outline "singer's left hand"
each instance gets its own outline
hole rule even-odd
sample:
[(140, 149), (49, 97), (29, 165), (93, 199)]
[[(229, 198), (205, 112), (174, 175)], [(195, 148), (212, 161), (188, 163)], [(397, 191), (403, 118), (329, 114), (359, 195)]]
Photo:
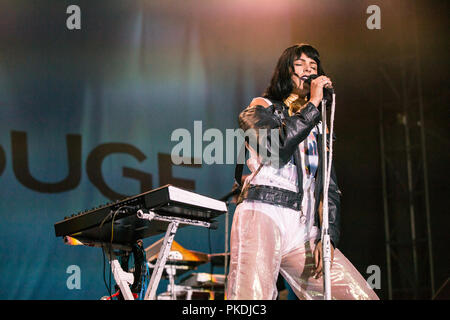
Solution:
[[(316, 245), (314, 252), (315, 266), (315, 270), (314, 270), (312, 275), (315, 279), (319, 279), (323, 274), (323, 252), (322, 243), (320, 240)], [(331, 262), (330, 264), (332, 268), (334, 257), (334, 249), (333, 245), (330, 244), (331, 250)]]

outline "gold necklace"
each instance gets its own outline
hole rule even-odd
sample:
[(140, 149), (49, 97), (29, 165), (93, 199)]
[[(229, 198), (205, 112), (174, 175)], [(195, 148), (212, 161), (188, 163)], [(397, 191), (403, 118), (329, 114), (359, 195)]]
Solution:
[(287, 98), (284, 101), (284, 102), (289, 109), (289, 115), (291, 116), (302, 109), (304, 106), (306, 101), (306, 97), (305, 96), (305, 100), (302, 104), (302, 100), (297, 94), (291, 93), (291, 95)]

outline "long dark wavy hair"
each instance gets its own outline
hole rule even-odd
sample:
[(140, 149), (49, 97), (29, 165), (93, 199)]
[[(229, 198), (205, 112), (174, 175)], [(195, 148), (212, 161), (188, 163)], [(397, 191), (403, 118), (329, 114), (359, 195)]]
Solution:
[(322, 67), (320, 60), (319, 52), (311, 45), (301, 43), (303, 44), (297, 44), (286, 49), (284, 51), (280, 57), (273, 74), (269, 85), (263, 94), (263, 97), (273, 100), (284, 101), (291, 93), (294, 87), (294, 84), (292, 80), (292, 76), (294, 73), (294, 61), (299, 59), (302, 54), (303, 53), (317, 63), (317, 69), (318, 75), (326, 75)]

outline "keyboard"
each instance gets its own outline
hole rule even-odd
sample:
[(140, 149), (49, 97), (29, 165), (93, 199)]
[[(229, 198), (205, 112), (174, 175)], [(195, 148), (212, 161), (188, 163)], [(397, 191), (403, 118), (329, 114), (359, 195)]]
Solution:
[(137, 217), (137, 210), (150, 210), (159, 215), (170, 217), (178, 217), (209, 222), (213, 222), (213, 219), (227, 211), (226, 203), (221, 201), (170, 185), (166, 185), (159, 188), (120, 200), (112, 203), (108, 203), (96, 208), (73, 214), (54, 224), (55, 233), (57, 237), (69, 236), (80, 240), (122, 244), (132, 244), (139, 239), (166, 232), (169, 222), (159, 221), (149, 221)]

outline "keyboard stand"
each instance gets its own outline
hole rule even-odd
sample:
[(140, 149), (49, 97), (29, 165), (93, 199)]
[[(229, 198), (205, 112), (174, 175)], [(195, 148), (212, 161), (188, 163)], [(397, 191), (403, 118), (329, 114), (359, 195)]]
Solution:
[[(111, 267), (111, 271), (118, 286), (125, 300), (134, 300), (133, 294), (132, 294), (129, 286), (134, 282), (134, 277), (133, 273), (125, 272), (122, 268), (113, 250), (117, 250), (127, 252), (132, 251), (131, 247), (127, 245), (106, 243), (104, 242), (93, 240), (85, 240), (79, 241), (78, 245), (82, 245), (92, 247), (96, 247), (101, 248), (107, 257)], [(64, 242), (68, 245), (68, 236), (64, 237)]]
[(170, 252), (171, 246), (179, 225), (182, 224), (211, 228), (215, 228), (215, 226), (212, 222), (208, 222), (199, 220), (159, 215), (152, 211), (143, 212), (145, 210), (137, 210), (137, 217), (143, 219), (150, 221), (155, 220), (169, 222), (168, 228), (165, 235), (152, 275), (145, 295), (144, 300), (156, 300), (156, 291), (160, 281), (163, 270), (164, 270), (167, 259)]
[(134, 300), (133, 294), (130, 289), (130, 285), (133, 284), (134, 279), (134, 275), (132, 273), (126, 272), (123, 270), (113, 250), (114, 244), (112, 248), (109, 244), (102, 248), (108, 258), (110, 262), (112, 273), (114, 277), (115, 281), (119, 287), (122, 294), (125, 300)]

